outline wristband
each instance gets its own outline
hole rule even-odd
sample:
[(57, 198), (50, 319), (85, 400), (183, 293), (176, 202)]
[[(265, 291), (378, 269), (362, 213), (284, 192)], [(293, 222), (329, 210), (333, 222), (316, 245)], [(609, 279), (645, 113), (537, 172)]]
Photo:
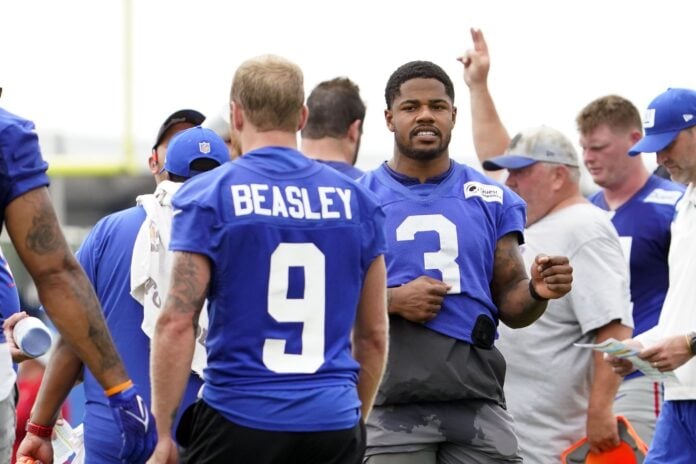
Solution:
[(39, 425), (28, 421), (26, 424), (26, 430), (27, 432), (44, 439), (51, 439), (53, 432), (53, 427)]
[(133, 386), (133, 384), (132, 380), (127, 380), (127, 381), (112, 387), (104, 391), (105, 395), (108, 397), (115, 395), (123, 391), (124, 391)]
[(541, 296), (537, 293), (535, 289), (531, 279), (529, 281), (529, 292), (532, 298), (533, 299), (540, 302), (546, 302), (550, 299)]
[(686, 338), (688, 349), (692, 356), (696, 356), (696, 332), (690, 332), (685, 336)]

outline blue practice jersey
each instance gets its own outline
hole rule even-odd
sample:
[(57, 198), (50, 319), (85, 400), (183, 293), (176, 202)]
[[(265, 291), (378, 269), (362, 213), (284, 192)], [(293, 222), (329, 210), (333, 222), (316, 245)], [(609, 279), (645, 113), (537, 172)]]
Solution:
[(46, 172), (48, 165), (42, 158), (36, 133), (32, 122), (12, 114), (1, 108), (0, 110), (0, 226), (4, 221), (4, 210), (11, 201), (29, 191), (37, 188), (47, 186), (49, 182)]
[[(151, 405), (149, 368), (150, 340), (142, 330), (143, 308), (130, 294), (130, 275), (132, 252), (136, 236), (146, 217), (144, 208), (137, 206), (109, 215), (98, 222), (86, 238), (77, 254), (78, 259), (94, 287), (103, 309), (108, 328), (130, 377), (137, 386), (140, 394), (147, 403)], [(86, 402), (84, 424), (85, 445), (89, 462), (121, 462), (117, 459), (121, 445), (121, 438), (102, 388), (93, 375), (86, 368), (84, 378), (85, 398)], [(179, 410), (179, 414), (194, 401), (202, 383), (198, 377), (192, 374)]]
[(266, 147), (247, 153), (239, 159), (189, 180), (173, 198), (174, 216), (170, 249), (206, 255), (211, 261), (212, 273), (208, 297), (209, 331), (207, 338), (208, 365), (205, 371), (204, 400), (228, 420), (242, 426), (271, 431), (316, 431), (345, 429), (355, 426), (360, 415), (356, 385), (359, 366), (352, 356), (349, 338), (366, 271), (377, 256), (384, 253), (383, 215), (373, 196), (351, 179), (288, 148)]
[[(646, 331), (657, 324), (659, 316), (669, 284), (668, 257), (671, 235), (670, 229), (677, 200), (683, 195), (684, 187), (665, 179), (652, 175), (641, 189), (630, 199), (614, 211), (611, 219), (620, 237), (625, 256), (629, 259), (630, 271), (630, 287), (633, 306), (634, 336)], [(610, 210), (601, 191), (591, 196), (590, 200), (596, 205), (605, 210)]]
[(516, 233), (522, 239), (525, 222), (525, 203), (512, 191), (471, 168), (452, 161), (450, 172), (438, 183), (413, 183), (405, 185), (394, 177), (385, 163), (375, 170), (367, 173), (359, 181), (378, 195), (386, 215), (387, 252), (386, 256), (388, 287), (396, 287), (424, 275), (443, 281), (451, 286), (437, 317), (424, 325), (442, 334), (473, 344), (472, 332), (479, 316), (488, 317), (493, 324), (498, 324), (498, 311), (492, 300), (490, 289), (494, 267), (494, 255), (497, 241), (507, 234)]
[(319, 162), (327, 165), (344, 174), (353, 179), (357, 179), (365, 173), (351, 164), (344, 162), (336, 161), (316, 160)]

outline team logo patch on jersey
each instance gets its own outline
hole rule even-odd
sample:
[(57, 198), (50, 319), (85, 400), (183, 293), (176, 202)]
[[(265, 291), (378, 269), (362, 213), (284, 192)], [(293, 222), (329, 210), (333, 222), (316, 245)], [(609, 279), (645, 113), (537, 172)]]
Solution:
[(656, 188), (643, 200), (646, 203), (652, 203), (670, 205), (675, 205), (676, 203), (682, 195), (682, 192), (678, 191), (668, 190)]
[(464, 184), (463, 189), (464, 195), (466, 199), (474, 197), (478, 197), (488, 202), (494, 202), (503, 203), (503, 189), (497, 186), (488, 184), (484, 184), (475, 181), (471, 181)]
[(210, 153), (211, 149), (211, 146), (209, 142), (199, 142), (199, 149), (200, 153), (205, 154), (206, 154)]

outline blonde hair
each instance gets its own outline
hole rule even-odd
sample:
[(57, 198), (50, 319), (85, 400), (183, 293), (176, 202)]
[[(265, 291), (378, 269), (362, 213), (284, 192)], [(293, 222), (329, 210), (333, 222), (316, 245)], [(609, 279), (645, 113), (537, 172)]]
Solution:
[(236, 71), (233, 80), (231, 91), (231, 100), (242, 108), (250, 123), (262, 132), (276, 130), (291, 132), (298, 132), (304, 100), (304, 91), (303, 74), (299, 66), (281, 57), (273, 55), (263, 55), (245, 61)]
[(576, 118), (577, 127), (580, 133), (584, 135), (588, 134), (605, 123), (611, 130), (618, 131), (638, 130), (642, 133), (642, 118), (637, 108), (627, 99), (617, 95), (608, 95), (599, 98), (591, 102), (583, 108)]

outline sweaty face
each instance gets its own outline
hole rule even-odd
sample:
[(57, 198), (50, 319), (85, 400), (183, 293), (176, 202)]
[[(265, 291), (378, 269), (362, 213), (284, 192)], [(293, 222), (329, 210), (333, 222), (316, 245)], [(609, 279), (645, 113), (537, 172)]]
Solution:
[(549, 202), (550, 182), (551, 175), (550, 170), (555, 168), (544, 163), (537, 162), (529, 166), (519, 169), (510, 169), (505, 184), (522, 198), (527, 204), (527, 226), (532, 225), (546, 215), (551, 206)]
[(671, 177), (674, 181), (686, 184), (692, 182), (696, 182), (696, 128), (692, 127), (681, 131), (674, 141), (663, 150), (657, 153), (657, 161), (667, 169)]
[(426, 161), (437, 158), (447, 152), (456, 117), (456, 108), (446, 93), (444, 85), (436, 79), (416, 78), (404, 82), (400, 88), (400, 93), (394, 101), (391, 108), (385, 111), (385, 116), (388, 128), (394, 133), (396, 146), (399, 154), (415, 160)]
[(622, 131), (612, 131), (608, 125), (601, 125), (580, 137), (584, 164), (595, 183), (600, 186), (606, 188), (616, 187), (624, 182), (630, 163), (635, 162), (632, 158), (628, 156), (628, 151), (634, 143), (630, 130)]

